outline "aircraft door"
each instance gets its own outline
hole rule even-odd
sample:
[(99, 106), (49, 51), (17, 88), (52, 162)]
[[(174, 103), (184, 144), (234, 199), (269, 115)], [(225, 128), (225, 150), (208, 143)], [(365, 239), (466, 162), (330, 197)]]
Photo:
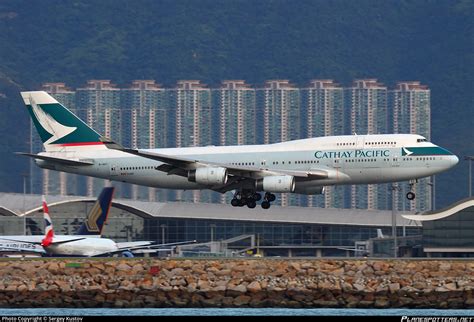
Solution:
[(358, 136), (356, 134), (356, 149), (360, 150), (364, 149), (364, 137)]
[(391, 162), (391, 166), (394, 167), (399, 167), (400, 165), (400, 156), (399, 154), (395, 152), (390, 158)]
[(116, 165), (111, 165), (110, 168), (110, 175), (113, 176), (118, 176), (119, 174), (119, 167)]

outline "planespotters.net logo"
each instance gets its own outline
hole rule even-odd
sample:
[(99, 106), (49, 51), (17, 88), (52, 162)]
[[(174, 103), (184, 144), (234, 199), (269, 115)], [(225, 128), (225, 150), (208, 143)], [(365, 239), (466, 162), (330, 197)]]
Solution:
[(439, 316), (409, 316), (411, 317), (406, 316), (402, 316), (401, 321), (402, 322), (474, 322), (474, 316), (461, 317)]

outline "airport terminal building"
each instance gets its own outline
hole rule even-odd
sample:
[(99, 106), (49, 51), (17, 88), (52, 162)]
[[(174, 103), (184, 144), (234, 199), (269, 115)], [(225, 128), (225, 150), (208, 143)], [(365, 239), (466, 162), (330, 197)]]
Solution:
[[(392, 218), (391, 211), (373, 210), (335, 209), (300, 207), (273, 207), (269, 210), (242, 208), (219, 204), (191, 203), (167, 203), (114, 199), (103, 235), (118, 242), (148, 240), (160, 243), (170, 243), (196, 240), (198, 244), (182, 252), (183, 256), (191, 256), (195, 253), (216, 256), (227, 256), (249, 250), (257, 251), (261, 256), (317, 256), (360, 256), (393, 257)], [(468, 198), (440, 210), (416, 214), (407, 212), (396, 214), (398, 257), (416, 256), (437, 257), (474, 257), (474, 198)], [(44, 222), (42, 217), (41, 196), (0, 193), (0, 235), (42, 235), (44, 231)], [(47, 199), (56, 234), (74, 234), (95, 202), (96, 198), (66, 196), (48, 196)], [(379, 230), (385, 237), (377, 236)]]
[(474, 257), (474, 198), (467, 198), (440, 210), (426, 212), (421, 215), (409, 215), (405, 217), (410, 220), (414, 220), (422, 224), (422, 234), (423, 238), (422, 242), (423, 252), (429, 257)]
[[(199, 245), (225, 241), (227, 250), (237, 251), (258, 248), (258, 253), (264, 256), (349, 256), (370, 254), (367, 241), (377, 237), (377, 229), (386, 236), (392, 234), (392, 211), (373, 210), (335, 209), (300, 207), (273, 207), (269, 210), (232, 207), (220, 204), (188, 203), (165, 203), (119, 199), (114, 199), (104, 231), (104, 236), (119, 241), (153, 240), (162, 243), (169, 243), (196, 240)], [(41, 196), (0, 193), (0, 235), (43, 234), (44, 226), (41, 209)], [(66, 196), (46, 196), (51, 216), (56, 234), (73, 234), (82, 223), (86, 215), (96, 200), (95, 198)], [(419, 223), (401, 217), (413, 213), (396, 213), (397, 235), (409, 238), (420, 235), (422, 229)]]

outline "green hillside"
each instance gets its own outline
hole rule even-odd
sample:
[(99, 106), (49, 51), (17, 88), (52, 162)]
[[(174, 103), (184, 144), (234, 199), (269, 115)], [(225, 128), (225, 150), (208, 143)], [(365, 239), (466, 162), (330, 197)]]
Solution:
[[(62, 81), (73, 87), (80, 86), (88, 79), (110, 79), (119, 84), (127, 84), (134, 79), (153, 79), (169, 87), (179, 79), (198, 79), (213, 86), (224, 79), (243, 79), (252, 84), (262, 84), (266, 79), (284, 78), (300, 85), (307, 84), (312, 78), (332, 78), (346, 85), (356, 78), (366, 77), (377, 78), (391, 88), (398, 80), (419, 80), (432, 89), (432, 140), (461, 156), (474, 154), (474, 116), (473, 1), (316, 1), (188, 0), (136, 1), (114, 0), (88, 1), (79, 0), (57, 1), (8, 0), (0, 2), (0, 121), (1, 129), (0, 190), (22, 190), (20, 174), (27, 170), (27, 162), (11, 152), (27, 150), (29, 123), (18, 94), (19, 89), (37, 89), (42, 82)], [(467, 166), (463, 160), (456, 169), (438, 177), (438, 204), (442, 205), (465, 196), (467, 192)]]

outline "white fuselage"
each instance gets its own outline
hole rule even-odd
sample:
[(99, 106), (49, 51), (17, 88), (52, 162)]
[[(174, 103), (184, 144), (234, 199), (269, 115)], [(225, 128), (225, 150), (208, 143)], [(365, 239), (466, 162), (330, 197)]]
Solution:
[[(324, 179), (296, 178), (296, 193), (311, 194), (314, 188), (330, 185), (351, 184), (368, 184), (403, 181), (430, 176), (447, 170), (458, 162), (458, 158), (448, 151), (429, 142), (421, 136), (408, 134), (387, 134), (383, 135), (361, 135), (312, 138), (265, 145), (218, 146), (141, 150), (167, 155), (202, 161), (272, 170), (296, 170), (300, 171), (325, 170), (329, 175)], [(69, 166), (41, 160), (35, 160), (38, 165), (45, 168), (153, 187), (173, 189), (208, 189), (208, 186), (189, 181), (186, 177), (166, 173), (155, 169), (164, 163), (116, 150), (106, 149), (102, 147), (68, 147), (67, 152), (44, 152), (40, 154), (56, 157), (81, 159), (95, 162), (90, 166)]]
[[(42, 247), (47, 254), (55, 256), (84, 256), (88, 257), (111, 252), (117, 252), (119, 248), (113, 240), (105, 238), (100, 238), (100, 236), (91, 237), (90, 235), (86, 236), (75, 235), (71, 236), (65, 235), (55, 235), (53, 238), (53, 242), (50, 246), (44, 247), (39, 245), (44, 238), (45, 237), (41, 235), (24, 236), (0, 236), (0, 249), (4, 248), (9, 249), (16, 249), (22, 251), (34, 250), (38, 251)], [(74, 240), (69, 242), (54, 244), (55, 242)], [(79, 240), (74, 239), (84, 238)]]

